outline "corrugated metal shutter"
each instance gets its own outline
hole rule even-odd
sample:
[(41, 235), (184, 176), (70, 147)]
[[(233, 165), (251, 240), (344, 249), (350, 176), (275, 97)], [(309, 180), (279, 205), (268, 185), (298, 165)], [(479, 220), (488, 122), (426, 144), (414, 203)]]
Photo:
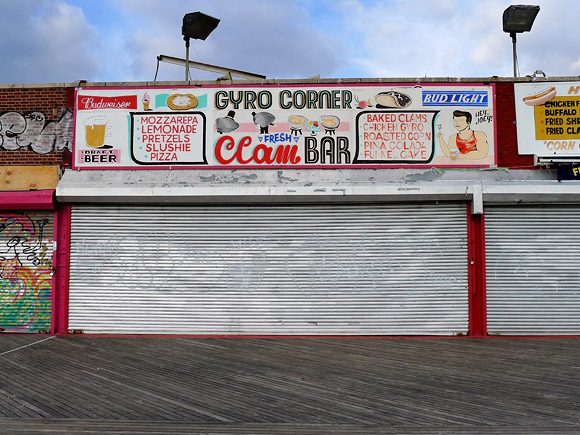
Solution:
[(0, 330), (11, 332), (50, 332), (52, 316), (52, 270), (54, 211), (0, 211)]
[(430, 205), (356, 205), (213, 206), (79, 206), (72, 209), (70, 301), (69, 328), (95, 333), (288, 334), (443, 334), (466, 333), (468, 328), (467, 285), (467, 217), (465, 204)]
[(488, 332), (494, 334), (580, 334), (580, 232), (578, 228), (580, 221), (580, 206), (494, 206), (486, 208), (485, 225), (486, 229), (487, 311)]

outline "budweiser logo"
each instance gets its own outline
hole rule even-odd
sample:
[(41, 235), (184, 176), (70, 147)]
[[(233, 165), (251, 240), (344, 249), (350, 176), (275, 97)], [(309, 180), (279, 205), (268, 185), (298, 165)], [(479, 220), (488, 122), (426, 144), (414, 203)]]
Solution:
[(128, 96), (105, 97), (99, 96), (85, 96), (79, 99), (78, 110), (105, 109), (137, 109), (137, 95), (130, 95)]

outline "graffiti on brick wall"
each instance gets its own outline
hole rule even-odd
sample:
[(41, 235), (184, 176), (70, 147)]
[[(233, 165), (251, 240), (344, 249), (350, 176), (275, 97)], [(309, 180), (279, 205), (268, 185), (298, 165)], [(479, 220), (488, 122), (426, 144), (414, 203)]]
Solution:
[(14, 111), (3, 112), (0, 116), (0, 148), (10, 151), (15, 151), (23, 148), (27, 148), (39, 154), (46, 154), (56, 151), (60, 151), (67, 149), (72, 152), (73, 124), (73, 115), (71, 111), (65, 110), (59, 121), (49, 121), (44, 113), (39, 111), (33, 111), (21, 113)]
[(34, 332), (49, 330), (51, 321), (52, 269), (52, 240), (50, 212), (26, 213), (0, 213), (0, 330), (23, 330)]

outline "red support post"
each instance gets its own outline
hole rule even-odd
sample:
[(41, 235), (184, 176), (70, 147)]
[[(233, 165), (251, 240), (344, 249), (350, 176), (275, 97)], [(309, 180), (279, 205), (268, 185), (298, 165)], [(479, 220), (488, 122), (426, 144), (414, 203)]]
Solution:
[(58, 335), (65, 335), (68, 331), (68, 312), (70, 248), (70, 229), (71, 207), (67, 205), (63, 205), (58, 207), (56, 215), (55, 231), (56, 235), (55, 239), (57, 244), (54, 259), (54, 265), (55, 273), (53, 277), (53, 316), (52, 329), (51, 333)]
[(468, 281), (469, 295), (468, 299), (469, 303), (469, 335), (476, 337), (483, 337), (487, 336), (486, 295), (485, 242), (485, 233), (484, 214), (471, 215), (471, 204), (468, 204)]

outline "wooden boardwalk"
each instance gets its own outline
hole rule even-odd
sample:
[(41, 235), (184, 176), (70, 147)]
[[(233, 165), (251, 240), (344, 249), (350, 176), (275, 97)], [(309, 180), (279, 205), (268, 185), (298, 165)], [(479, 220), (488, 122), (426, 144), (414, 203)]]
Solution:
[(238, 339), (58, 337), (1, 334), (0, 342), (0, 433), (152, 433), (353, 434), (381, 433), (524, 434), (580, 433), (580, 339)]

